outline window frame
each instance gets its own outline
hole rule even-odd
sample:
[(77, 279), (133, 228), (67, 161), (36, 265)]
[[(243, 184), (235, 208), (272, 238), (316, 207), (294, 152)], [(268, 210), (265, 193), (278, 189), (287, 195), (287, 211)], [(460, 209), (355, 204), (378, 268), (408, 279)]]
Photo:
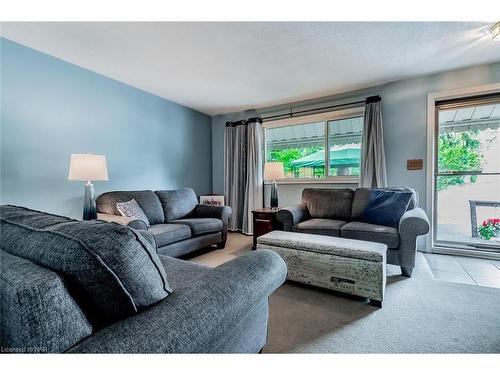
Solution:
[[(500, 91), (486, 94), (481, 97), (481, 95), (476, 95), (453, 98), (442, 100), (436, 100), (434, 103), (434, 113), (433, 156), (432, 171), (433, 175), (432, 180), (432, 194), (433, 198), (432, 207), (432, 224), (431, 228), (432, 244), (432, 248), (443, 249), (454, 249), (470, 251), (478, 253), (481, 251), (486, 251), (495, 253), (499, 252), (498, 246), (478, 243), (443, 239), (438, 238), (438, 227), (439, 223), (438, 216), (439, 199), (438, 192), (438, 178), (444, 176), (500, 176), (500, 171), (492, 172), (485, 172), (472, 170), (442, 171), (439, 168), (439, 144), (440, 129), (439, 114), (441, 110), (466, 108), (475, 107), (492, 103), (498, 103), (500, 96)], [(471, 223), (471, 226), (475, 225)]]
[(435, 198), (434, 191), (434, 176), (435, 138), (436, 116), (435, 106), (437, 102), (448, 100), (455, 100), (467, 98), (474, 96), (493, 94), (500, 92), (500, 83), (491, 84), (429, 93), (427, 95), (426, 141), (426, 194), (425, 207), (427, 215), (431, 222), (431, 231), (426, 237), (425, 248), (426, 252), (431, 253), (472, 256), (479, 257), (495, 257), (495, 253), (474, 249), (460, 248), (456, 246), (452, 248), (439, 246), (435, 242), (434, 229), (435, 223), (434, 216), (436, 213), (434, 209), (434, 202)]
[[(328, 122), (333, 121), (359, 117), (364, 117), (365, 106), (359, 106), (351, 108), (336, 110), (303, 116), (293, 117), (263, 122), (263, 140), (264, 144), (263, 151), (263, 159), (265, 163), (267, 159), (267, 140), (266, 135), (267, 129), (280, 128), (290, 126), (311, 124), (320, 122), (324, 122), (324, 128), (325, 140), (324, 144), (325, 150), (329, 150), (330, 144), (330, 136)], [(330, 166), (329, 153), (325, 151), (325, 177), (321, 178), (288, 178), (277, 180), (277, 184), (355, 184), (359, 183), (360, 176), (329, 176)], [(264, 184), (271, 184), (272, 180), (264, 180)]]

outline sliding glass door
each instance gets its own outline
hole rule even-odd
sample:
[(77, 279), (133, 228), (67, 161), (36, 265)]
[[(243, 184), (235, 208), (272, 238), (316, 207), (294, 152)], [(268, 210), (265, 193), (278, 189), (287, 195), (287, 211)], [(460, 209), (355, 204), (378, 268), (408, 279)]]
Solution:
[(491, 96), (479, 97), (454, 101), (438, 102), (436, 106), (436, 119), (434, 181), (434, 244), (441, 247), (473, 249), (500, 252), (500, 95)]

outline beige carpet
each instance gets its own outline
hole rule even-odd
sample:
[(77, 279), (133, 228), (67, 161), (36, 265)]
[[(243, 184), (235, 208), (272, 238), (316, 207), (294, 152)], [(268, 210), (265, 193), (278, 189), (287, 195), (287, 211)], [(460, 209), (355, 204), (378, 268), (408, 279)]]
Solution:
[[(398, 267), (388, 265), (388, 281), (383, 309), (370, 306), (364, 299), (292, 283), (286, 283), (273, 294), (270, 299), (269, 333), (268, 342), (264, 349), (265, 353), (489, 353), (500, 353), (500, 289), (446, 282), (434, 280), (424, 256), (419, 252), (413, 278), (401, 278)], [(216, 266), (250, 251), (252, 238), (231, 232), (226, 248), (199, 255), (190, 260), (212, 266)]]

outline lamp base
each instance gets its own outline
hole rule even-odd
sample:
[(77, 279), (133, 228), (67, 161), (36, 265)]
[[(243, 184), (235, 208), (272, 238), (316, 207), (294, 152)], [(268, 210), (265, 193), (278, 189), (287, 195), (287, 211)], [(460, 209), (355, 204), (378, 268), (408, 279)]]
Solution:
[(277, 184), (274, 180), (271, 186), (271, 189), (270, 206), (273, 209), (277, 209), (278, 207), (278, 197)]
[(95, 198), (95, 193), (93, 185), (89, 180), (85, 185), (85, 191), (83, 205), (83, 220), (90, 220), (97, 219), (96, 203)]

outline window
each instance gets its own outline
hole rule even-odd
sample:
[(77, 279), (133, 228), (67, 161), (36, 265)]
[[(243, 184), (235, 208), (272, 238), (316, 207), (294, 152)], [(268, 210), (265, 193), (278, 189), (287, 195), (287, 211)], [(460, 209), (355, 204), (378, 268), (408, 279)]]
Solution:
[[(296, 181), (301, 179), (318, 181), (325, 180), (332, 182), (341, 178), (356, 180), (359, 175), (361, 152), (361, 145), (363, 125), (363, 109), (358, 108), (348, 110), (332, 112), (298, 118), (282, 120), (264, 123), (265, 133), (265, 161), (281, 161), (284, 165), (285, 178)], [(330, 150), (326, 154), (325, 150)]]
[(323, 122), (312, 123), (266, 129), (266, 150), (267, 152), (266, 161), (280, 161), (284, 163), (285, 176), (288, 178), (324, 178), (325, 172), (324, 154), (325, 144), (325, 127)]
[(329, 176), (359, 176), (360, 168), (361, 150), (362, 134), (364, 117), (355, 117), (346, 119), (328, 121), (328, 127), (330, 154)]

